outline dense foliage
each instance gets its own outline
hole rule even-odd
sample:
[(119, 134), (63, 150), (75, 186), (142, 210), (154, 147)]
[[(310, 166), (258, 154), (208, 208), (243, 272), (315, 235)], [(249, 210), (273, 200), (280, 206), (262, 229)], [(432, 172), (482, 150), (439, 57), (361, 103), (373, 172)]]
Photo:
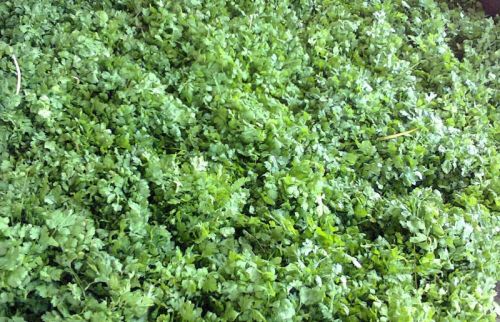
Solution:
[[(495, 146), (499, 138), (500, 26), (491, 18), (485, 18), (474, 1), (448, 2), (433, 0), (348, 1), (330, 0), (249, 1), (211, 0), (87, 0), (5, 0), (0, 5), (0, 317), (13, 321), (370, 321), (494, 321), (493, 288), (499, 276), (500, 158)], [(17, 75), (22, 76), (20, 92), (16, 94)], [(13, 55), (21, 68), (17, 74)]]

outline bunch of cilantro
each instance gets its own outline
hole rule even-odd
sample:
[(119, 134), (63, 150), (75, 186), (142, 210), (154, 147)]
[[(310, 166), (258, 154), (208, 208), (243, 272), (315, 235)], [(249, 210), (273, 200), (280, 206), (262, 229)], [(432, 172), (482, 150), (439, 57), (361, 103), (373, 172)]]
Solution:
[(0, 2), (0, 320), (11, 321), (495, 321), (494, 286), (499, 277), (500, 161), (499, 153), (500, 49), (498, 19), (486, 18), (473, 1), (447, 2), (435, 0), (274, 0), (101, 0), (5, 0)]

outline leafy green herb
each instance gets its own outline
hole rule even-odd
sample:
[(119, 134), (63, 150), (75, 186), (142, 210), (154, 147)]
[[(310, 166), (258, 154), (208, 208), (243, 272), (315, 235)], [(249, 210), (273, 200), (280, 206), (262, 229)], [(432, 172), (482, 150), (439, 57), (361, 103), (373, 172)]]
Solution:
[(477, 11), (476, 1), (331, 1), (120, 0), (90, 1), (8, 0), (0, 2), (0, 295), (0, 320), (23, 321), (494, 321), (493, 288), (499, 278), (500, 158), (498, 153), (500, 77), (499, 23)]

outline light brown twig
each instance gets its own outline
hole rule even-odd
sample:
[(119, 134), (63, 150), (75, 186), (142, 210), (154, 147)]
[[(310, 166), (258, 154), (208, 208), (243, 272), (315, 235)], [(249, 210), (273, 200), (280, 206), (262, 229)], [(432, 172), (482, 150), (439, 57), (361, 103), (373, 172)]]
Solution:
[(418, 130), (419, 129), (416, 128), (406, 131), (390, 135), (382, 137), (381, 137), (377, 140), (387, 140), (395, 138), (402, 136), (408, 135)]

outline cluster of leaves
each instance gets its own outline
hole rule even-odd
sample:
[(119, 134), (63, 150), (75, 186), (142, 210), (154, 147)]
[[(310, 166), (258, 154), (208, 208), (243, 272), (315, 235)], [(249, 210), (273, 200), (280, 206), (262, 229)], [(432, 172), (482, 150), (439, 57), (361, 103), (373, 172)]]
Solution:
[[(111, 0), (93, 1), (59, 0), (0, 1), (0, 309), (0, 317), (16, 321), (328, 321), (475, 321), (494, 320), (493, 304), (494, 284), (499, 279), (500, 159), (495, 146), (499, 138), (500, 65), (499, 26), (476, 10), (472, 1), (462, 1), (461, 6), (435, 0), (346, 1), (328, 0), (209, 0)], [(16, 70), (11, 56), (16, 56), (22, 71), (22, 92), (16, 96)]]

